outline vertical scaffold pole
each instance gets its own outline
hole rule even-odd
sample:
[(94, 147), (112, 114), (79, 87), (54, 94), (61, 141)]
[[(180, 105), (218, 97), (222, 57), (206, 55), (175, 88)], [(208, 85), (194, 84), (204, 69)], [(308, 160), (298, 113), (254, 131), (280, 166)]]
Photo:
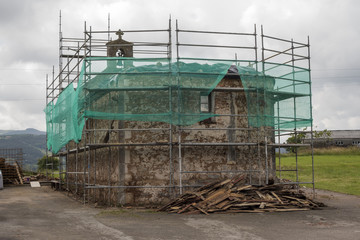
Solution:
[[(297, 112), (296, 105), (296, 99), (295, 95), (296, 91), (295, 86), (295, 67), (294, 48), (294, 43), (292, 38), (291, 40), (291, 54), (292, 72), (292, 77), (293, 83), (292, 81), (293, 87), (293, 91), (294, 95), (293, 99), (294, 109), (294, 124), (295, 138), (296, 140), (298, 135), (297, 130), (297, 117), (296, 110)], [(297, 188), (299, 189), (299, 181), (298, 162), (298, 149), (299, 148), (295, 147), (295, 152), (296, 170), (296, 178)]]
[[(96, 159), (97, 159), (96, 148), (92, 151), (94, 151), (94, 155), (93, 159), (94, 165), (94, 181), (93, 185), (96, 186)], [(94, 188), (92, 191), (93, 191), (93, 198), (95, 201), (96, 197), (96, 193), (97, 189)], [(97, 140), (97, 135), (95, 130), (94, 132), (94, 141), (96, 144)], [(94, 125), (94, 129), (97, 129), (97, 123), (96, 125), (97, 121), (95, 119), (94, 122), (95, 120)]]
[(77, 142), (76, 144), (76, 148), (75, 163), (75, 193), (78, 194), (78, 154), (79, 146)]
[(315, 198), (315, 190), (314, 165), (314, 148), (313, 143), (314, 145), (313, 138), (313, 123), (312, 118), (313, 120), (312, 109), (312, 94), (311, 85), (312, 81), (311, 78), (311, 74), (310, 51), (310, 43), (309, 36), (307, 37), (308, 43), (307, 45), (308, 49), (308, 62), (309, 76), (310, 94), (310, 110), (311, 128), (311, 143), (312, 161), (312, 176), (313, 194), (313, 198)]
[(178, 150), (179, 160), (179, 182), (180, 194), (183, 194), (182, 177), (182, 161), (181, 140), (181, 131), (179, 127), (178, 136), (178, 148), (179, 152)]
[(83, 163), (83, 204), (87, 203), (86, 202), (86, 169), (87, 151), (86, 147), (87, 145), (87, 133), (88, 125), (87, 127), (88, 121), (85, 120), (84, 133), (84, 146)]
[(171, 16), (170, 14), (169, 21), (169, 27), (168, 32), (169, 36), (168, 49), (168, 56), (167, 56), (170, 61), (171, 61), (172, 55), (172, 39), (171, 35), (172, 37), (171, 31), (172, 27), (171, 29)]
[(59, 87), (61, 92), (62, 84), (62, 72), (63, 68), (62, 57), (62, 47), (63, 49), (62, 43), (63, 39), (62, 32), (62, 16), (61, 11), (60, 9), (59, 16), (59, 77), (58, 82), (59, 80)]
[(108, 41), (110, 41), (110, 13), (108, 13)]
[[(261, 162), (260, 145), (261, 137), (260, 130), (259, 113), (260, 115), (259, 108), (259, 84), (257, 80), (256, 82), (256, 114), (257, 128), (257, 132), (258, 138), (257, 136), (258, 142), (258, 154), (259, 174), (259, 185), (261, 185)], [(265, 64), (264, 41), (263, 27), (261, 24), (261, 40), (262, 48), (261, 46), (262, 62), (262, 69), (263, 77), (265, 74)], [(267, 154), (267, 149), (265, 149), (265, 154)], [(267, 172), (264, 173), (267, 175)], [(265, 165), (267, 164), (265, 161)], [(265, 171), (267, 171), (266, 168)]]
[[(52, 93), (53, 97), (52, 99), (54, 102), (55, 94), (55, 68), (53, 65), (52, 74), (52, 79), (53, 89)], [(47, 181), (48, 179), (48, 164), (51, 164), (48, 162), (48, 158), (47, 157), (46, 165), (46, 169)], [(54, 168), (53, 163), (54, 163), (52, 160), (52, 178), (54, 178), (54, 170), (53, 166)], [(60, 94), (60, 90), (59, 88), (59, 93), (57, 94)]]
[[(279, 176), (280, 180), (282, 179), (282, 175), (280, 174), (282, 174), (281, 165), (281, 154), (280, 147), (281, 149), (280, 144), (281, 138), (280, 134), (281, 136), (280, 125), (280, 106), (279, 102), (280, 100), (278, 95), (277, 104), (277, 118), (278, 134), (278, 140), (279, 148), (278, 146), (279, 162)], [(277, 86), (277, 91), (279, 91), (279, 89)]]
[(268, 159), (268, 140), (266, 135), (265, 137), (265, 163), (266, 179), (266, 184), (270, 183), (269, 182), (269, 174)]
[[(179, 88), (180, 84), (179, 67), (179, 62), (180, 58), (179, 53), (179, 35), (178, 20), (176, 20), (176, 39), (177, 59), (177, 70), (176, 68), (177, 74), (177, 114), (177, 122), (179, 126), (181, 119), (180, 118), (181, 109), (180, 100), (180, 95), (181, 93)], [(182, 179), (182, 151), (181, 146), (182, 148), (181, 141), (181, 131), (180, 127), (178, 127), (178, 147), (179, 175), (179, 186), (180, 194), (184, 193), (183, 192)]]
[(66, 190), (68, 194), (69, 192), (69, 179), (68, 174), (69, 168), (68, 170), (69, 156), (69, 146), (67, 146), (66, 162), (65, 172), (66, 182)]
[(171, 76), (172, 74), (171, 62), (172, 52), (172, 48), (171, 19), (171, 14), (169, 18), (168, 39), (168, 53), (167, 53), (169, 69), (168, 79), (170, 79), (169, 86), (169, 116), (170, 120), (169, 129), (169, 156), (170, 160), (169, 167), (170, 174), (169, 175), (169, 187), (170, 185), (169, 192), (170, 198), (174, 197), (173, 196), (174, 179), (173, 154), (173, 127), (172, 110), (173, 112), (172, 103), (172, 97), (173, 99), (172, 92), (172, 86), (173, 84)]
[[(45, 162), (46, 176), (46, 180), (48, 180), (48, 175), (47, 168), (48, 158), (49, 152), (48, 154), (48, 149), (46, 146), (46, 157)], [(46, 87), (47, 85), (46, 94), (46, 107), (48, 104), (48, 74), (46, 74)], [(48, 133), (49, 129), (47, 129), (46, 134), (46, 145), (47, 147), (48, 137)], [(52, 114), (53, 108), (51, 108), (51, 116)], [(48, 127), (48, 123), (46, 123), (47, 125)], [(48, 111), (47, 114), (49, 114)], [(52, 129), (51, 130), (52, 132)]]

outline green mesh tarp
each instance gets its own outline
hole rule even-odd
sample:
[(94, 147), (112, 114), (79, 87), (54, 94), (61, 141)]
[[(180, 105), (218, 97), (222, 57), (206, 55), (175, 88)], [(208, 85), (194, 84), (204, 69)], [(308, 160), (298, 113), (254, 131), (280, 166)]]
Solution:
[(177, 62), (172, 62), (168, 59), (144, 59), (107, 57), (97, 58), (93, 57), (84, 60), (76, 91), (71, 83), (60, 95), (56, 103), (50, 103), (45, 110), (46, 114), (48, 138), (47, 147), (56, 153), (71, 140), (80, 141), (84, 124), (86, 118), (116, 120), (122, 120), (156, 122), (164, 122), (175, 125), (192, 125), (198, 122), (215, 116), (214, 112), (201, 112), (201, 96), (208, 96), (228, 72), (231, 66), (240, 77), (245, 91), (247, 101), (249, 126), (255, 127), (268, 126), (276, 128), (296, 128), (311, 125), (310, 87), (309, 72), (305, 69), (297, 69), (287, 65), (261, 64), (256, 67), (256, 63), (249, 63), (248, 67), (233, 65), (234, 61), (227, 61), (195, 60), (183, 59)]
[(176, 125), (191, 125), (197, 122), (208, 118), (214, 116), (212, 113), (201, 113), (199, 105), (200, 95), (208, 95), (222, 79), (226, 74), (231, 64), (218, 63), (206, 64), (190, 63), (186, 64), (182, 62), (176, 63), (172, 63), (167, 59), (99, 58), (86, 59), (85, 64), (79, 85), (79, 109), (83, 111), (83, 117), (89, 118), (123, 120), (165, 122)]
[(276, 129), (297, 129), (310, 126), (312, 122), (311, 93), (311, 89), (310, 74), (308, 69), (301, 68), (283, 64), (269, 63), (258, 63), (259, 72), (254, 70), (244, 71), (239, 72), (246, 93), (248, 109), (248, 117), (249, 125), (257, 127), (266, 126), (270, 126)]
[(77, 109), (77, 104), (76, 93), (71, 83), (67, 88), (63, 90), (55, 104), (52, 103), (48, 104), (45, 110), (46, 115), (47, 127), (47, 147), (52, 150), (52, 152), (56, 153), (67, 143), (71, 140), (78, 142), (81, 138), (82, 130), (84, 121), (80, 121), (79, 125), (76, 113)]

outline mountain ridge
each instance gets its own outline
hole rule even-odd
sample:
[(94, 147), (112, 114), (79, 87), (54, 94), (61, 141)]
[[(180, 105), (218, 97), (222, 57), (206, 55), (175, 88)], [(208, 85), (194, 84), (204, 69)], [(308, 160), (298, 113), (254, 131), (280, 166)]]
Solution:
[(8, 149), (21, 148), (23, 153), (23, 160), (24, 158), (23, 164), (24, 168), (30, 170), (37, 170), (37, 161), (46, 154), (46, 133), (32, 128), (28, 128), (24, 130), (0, 130), (0, 149)]
[(34, 128), (28, 128), (24, 130), (0, 130), (0, 135), (17, 135), (22, 134), (39, 135), (46, 135), (46, 132), (38, 130)]

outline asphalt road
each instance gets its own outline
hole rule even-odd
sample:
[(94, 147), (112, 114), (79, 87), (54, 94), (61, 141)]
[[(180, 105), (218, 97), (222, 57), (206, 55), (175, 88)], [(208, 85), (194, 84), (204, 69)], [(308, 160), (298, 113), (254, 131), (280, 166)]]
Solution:
[(315, 239), (319, 240), (340, 239), (350, 239), (355, 240), (360, 239), (360, 197), (322, 191), (317, 191), (317, 199), (329, 206), (321, 210), (316, 210), (296, 212), (268, 213), (214, 214), (209, 216), (201, 215), (180, 215), (163, 213), (142, 209), (121, 209), (111, 208), (103, 209), (85, 205), (70, 198), (63, 193), (54, 191), (47, 187), (36, 188), (24, 187), (5, 187), (0, 193), (0, 240), (27, 239), (105, 239), (123, 239), (127, 240), (136, 239), (240, 239), (254, 240), (271, 239), (277, 240), (300, 239)]

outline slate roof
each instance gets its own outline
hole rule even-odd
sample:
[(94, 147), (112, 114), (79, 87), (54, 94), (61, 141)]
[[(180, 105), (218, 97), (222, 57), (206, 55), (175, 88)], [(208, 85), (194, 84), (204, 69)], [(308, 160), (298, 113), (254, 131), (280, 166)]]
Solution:
[[(330, 137), (332, 139), (360, 139), (360, 130), (328, 130), (332, 133)], [(307, 133), (306, 139), (310, 139), (310, 135), (308, 134)]]
[(360, 138), (360, 130), (329, 130), (332, 132), (331, 137), (331, 138), (336, 139), (345, 139)]

